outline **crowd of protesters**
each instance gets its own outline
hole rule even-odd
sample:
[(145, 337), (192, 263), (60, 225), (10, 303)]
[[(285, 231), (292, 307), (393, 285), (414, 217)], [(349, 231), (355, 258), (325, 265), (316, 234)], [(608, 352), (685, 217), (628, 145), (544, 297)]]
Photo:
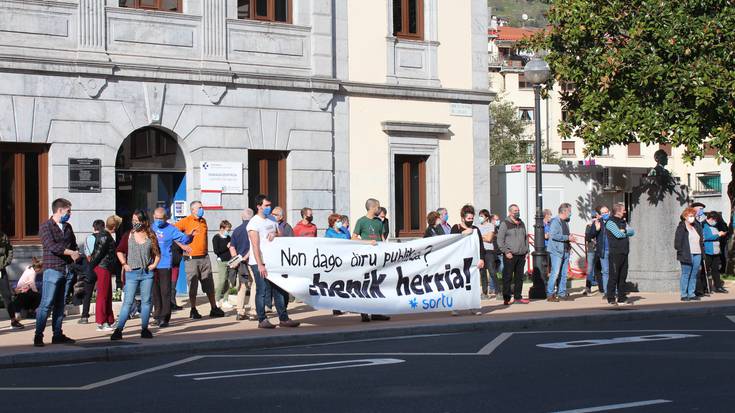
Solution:
[[(36, 319), (34, 345), (43, 347), (45, 327), (50, 313), (52, 324), (52, 343), (75, 343), (63, 333), (65, 304), (71, 295), (82, 306), (79, 324), (89, 324), (91, 300), (95, 297), (95, 323), (98, 331), (111, 331), (110, 340), (121, 340), (128, 319), (141, 317), (141, 338), (153, 338), (149, 325), (168, 328), (173, 311), (182, 309), (175, 300), (180, 264), (183, 259), (189, 297), (189, 318), (203, 318), (196, 307), (199, 285), (210, 304), (209, 318), (225, 317), (225, 310), (235, 310), (236, 320), (258, 321), (258, 328), (298, 327), (300, 323), (289, 318), (288, 305), (295, 298), (267, 279), (268, 271), (263, 259), (263, 248), (276, 237), (318, 237), (313, 210), (305, 207), (300, 212), (301, 218), (293, 227), (287, 222), (283, 208), (273, 205), (267, 195), (257, 195), (253, 209), (245, 208), (241, 213), (241, 224), (235, 227), (224, 219), (210, 241), (215, 265), (211, 259), (205, 210), (199, 201), (190, 202), (190, 215), (171, 223), (164, 208), (156, 208), (151, 215), (145, 210), (136, 210), (131, 217), (131, 230), (118, 235), (122, 219), (116, 215), (92, 222), (92, 232), (80, 246), (69, 222), (72, 205), (67, 199), (57, 199), (52, 204), (52, 216), (40, 225), (39, 233), (43, 246), (43, 259), (34, 258), (13, 287), (6, 270), (13, 258), (13, 247), (6, 235), (0, 232), (0, 292), (13, 328), (24, 328), (17, 315)], [(530, 303), (523, 295), (523, 281), (527, 277), (526, 264), (530, 248), (529, 235), (518, 205), (511, 204), (504, 218), (485, 209), (476, 212), (472, 204), (462, 207), (453, 226), (446, 207), (427, 213), (424, 238), (450, 234), (477, 235), (479, 242), (479, 269), (483, 301), (496, 298), (506, 305)], [(694, 301), (713, 293), (727, 293), (720, 275), (724, 270), (728, 227), (718, 212), (705, 212), (703, 203), (694, 203), (682, 212), (674, 243), (681, 269), (681, 301)], [(627, 224), (625, 204), (617, 203), (610, 207), (598, 206), (585, 230), (586, 282), (582, 295), (600, 294), (611, 305), (631, 304), (626, 287), (628, 267), (629, 240), (636, 232)], [(569, 223), (573, 214), (571, 204), (562, 203), (554, 216), (551, 210), (544, 210), (544, 241), (548, 255), (549, 272), (545, 276), (547, 301), (556, 302), (570, 299), (567, 285), (573, 244), (583, 241), (571, 233)], [(388, 240), (390, 229), (387, 212), (375, 198), (365, 202), (366, 212), (351, 229), (348, 216), (335, 213), (328, 215), (324, 237), (376, 244)], [(113, 313), (113, 279), (116, 289), (122, 289), (122, 304), (117, 319)], [(388, 316), (377, 314), (361, 314), (362, 322), (391, 320)], [(233, 288), (238, 292), (235, 305), (225, 298)], [(277, 324), (269, 321), (274, 309), (278, 319)], [(41, 292), (36, 277), (42, 273)], [(482, 314), (478, 308), (469, 313)]]

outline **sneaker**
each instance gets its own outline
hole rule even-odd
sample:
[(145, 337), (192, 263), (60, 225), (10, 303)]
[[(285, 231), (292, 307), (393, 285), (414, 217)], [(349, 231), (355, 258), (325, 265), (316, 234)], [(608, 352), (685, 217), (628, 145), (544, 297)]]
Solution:
[(236, 317), (236, 321), (244, 321), (249, 320), (249, 317), (247, 315), (243, 314), (237, 314)]
[(220, 306), (224, 311), (230, 310), (234, 308), (233, 305), (228, 302), (223, 300), (222, 305)]
[(189, 318), (192, 319), (201, 319), (202, 317), (198, 311), (197, 312), (196, 308), (192, 308), (190, 312), (190, 314)]
[(34, 336), (33, 346), (38, 347), (44, 347), (43, 336), (42, 334), (38, 334)]
[(11, 321), (11, 325), (12, 329), (22, 329), (25, 327), (19, 321), (14, 319), (14, 320)]
[(371, 320), (374, 321), (389, 321), (390, 319), (390, 317), (388, 316), (376, 314), (372, 314), (374, 315), (371, 315)]
[(681, 296), (680, 301), (684, 302), (688, 302), (689, 300), (689, 298), (687, 297), (682, 297)]
[(592, 294), (591, 289), (589, 288), (585, 288), (583, 292), (583, 296), (587, 296)]
[(335, 316), (339, 316), (344, 314), (345, 313), (339, 310), (333, 310), (333, 315)]
[(89, 324), (89, 318), (87, 317), (82, 317), (78, 320), (78, 324)]
[(210, 311), (209, 316), (211, 318), (215, 318), (224, 317), (225, 315), (224, 311), (222, 309), (215, 307)]
[(258, 324), (258, 328), (268, 329), (272, 329), (276, 327), (276, 326), (270, 323), (268, 319), (265, 319)]
[(178, 311), (183, 310), (183, 307), (178, 305), (179, 304), (173, 303), (172, 304), (172, 310)]
[(159, 326), (160, 324), (160, 320), (157, 318), (155, 318), (150, 321), (150, 325), (155, 326)]
[(300, 324), (300, 322), (294, 321), (290, 319), (284, 321), (280, 321), (279, 326), (282, 327), (298, 327)]
[(520, 298), (518, 299), (514, 299), (513, 304), (529, 304), (529, 300), (527, 299)]
[(689, 301), (701, 301), (701, 298), (695, 295), (694, 297), (689, 297)]
[(508, 306), (510, 305), (510, 300), (508, 299), (504, 299), (503, 305)]
[(618, 303), (617, 302), (613, 300), (613, 301), (608, 300), (608, 304), (612, 306), (618, 306)]
[(60, 335), (52, 337), (52, 344), (74, 344), (75, 342), (76, 341), (68, 337), (63, 334)]
[(161, 322), (158, 327), (160, 328), (158, 329), (162, 328), (166, 328), (169, 327), (169, 322), (167, 321), (163, 321), (165, 322)]
[(476, 310), (471, 310), (474, 315), (479, 316), (483, 315), (482, 311), (478, 309), (474, 309)]
[(726, 294), (729, 292), (724, 287), (720, 287), (716, 289), (715, 290), (716, 293), (721, 293)]
[(110, 340), (114, 341), (121, 340), (122, 340), (122, 330), (116, 328), (110, 337)]
[(460, 312), (455, 310), (453, 311), (451, 311), (451, 315), (454, 316), (459, 316), (460, 314)]
[(547, 298), (547, 301), (550, 302), (558, 302), (560, 301), (559, 297), (554, 294), (553, 294)]
[(152, 339), (153, 337), (152, 333), (151, 332), (148, 328), (145, 328), (141, 330), (141, 338), (146, 339)]

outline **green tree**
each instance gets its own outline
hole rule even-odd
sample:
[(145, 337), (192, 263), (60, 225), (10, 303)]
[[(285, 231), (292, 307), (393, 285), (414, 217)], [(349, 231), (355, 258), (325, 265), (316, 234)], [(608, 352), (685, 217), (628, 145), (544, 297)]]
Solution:
[[(533, 138), (527, 131), (528, 123), (520, 119), (518, 115), (518, 108), (508, 101), (500, 98), (490, 105), (490, 117), (492, 124), (490, 131), (490, 165), (504, 165), (533, 162), (534, 155), (528, 146), (533, 146)], [(556, 152), (547, 148), (542, 148), (542, 156), (544, 163), (557, 163), (561, 160)]]
[[(662, 143), (685, 147), (684, 160), (690, 162), (702, 157), (707, 144), (715, 147), (720, 161), (735, 162), (735, 0), (608, 0), (604, 1), (580, 0), (554, 0), (548, 12), (550, 29), (535, 36), (524, 46), (534, 50), (545, 50), (554, 76), (550, 83), (562, 81), (571, 86), (561, 95), (569, 116), (559, 129), (563, 137), (578, 137), (584, 140), (588, 154), (600, 154), (602, 149), (611, 145), (638, 142), (649, 144)], [(735, 189), (733, 182), (728, 190), (732, 202)]]

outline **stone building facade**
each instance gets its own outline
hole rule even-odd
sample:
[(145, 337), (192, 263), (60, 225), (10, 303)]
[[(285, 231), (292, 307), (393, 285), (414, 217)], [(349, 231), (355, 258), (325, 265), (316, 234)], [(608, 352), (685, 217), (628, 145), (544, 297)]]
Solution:
[[(138, 208), (169, 207), (174, 200), (201, 199), (202, 162), (240, 162), (243, 192), (222, 193), (219, 207), (206, 212), (212, 232), (222, 218), (239, 224), (239, 212), (257, 192), (269, 192), (286, 206), (288, 219), (296, 223), (300, 207), (312, 207), (321, 230), (332, 210), (358, 219), (366, 197), (377, 197), (400, 222), (392, 222), (392, 235), (408, 236), (419, 230), (427, 209), (445, 206), (457, 213), (463, 202), (489, 206), (487, 147), (488, 123), (487, 46), (487, 10), (484, 0), (378, 0), (374, 1), (306, 0), (0, 0), (0, 198), (0, 224), (19, 247), (19, 266), (29, 255), (38, 253), (37, 222), (48, 217), (50, 201), (61, 196), (73, 201), (72, 223), (81, 238), (91, 230), (92, 220)], [(73, 171), (80, 159), (99, 159), (100, 181), (91, 191), (80, 192)]]

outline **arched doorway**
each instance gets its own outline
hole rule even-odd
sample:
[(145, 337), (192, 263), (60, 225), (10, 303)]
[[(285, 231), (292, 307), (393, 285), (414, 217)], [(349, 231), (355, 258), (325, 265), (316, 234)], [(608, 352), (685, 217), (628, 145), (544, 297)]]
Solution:
[(174, 136), (165, 131), (152, 127), (146, 127), (135, 131), (126, 138), (118, 151), (116, 162), (116, 213), (123, 218), (123, 230), (130, 227), (130, 216), (135, 209), (145, 209), (151, 211), (158, 207), (163, 207), (170, 211), (173, 200), (186, 200), (186, 163), (184, 155)]

